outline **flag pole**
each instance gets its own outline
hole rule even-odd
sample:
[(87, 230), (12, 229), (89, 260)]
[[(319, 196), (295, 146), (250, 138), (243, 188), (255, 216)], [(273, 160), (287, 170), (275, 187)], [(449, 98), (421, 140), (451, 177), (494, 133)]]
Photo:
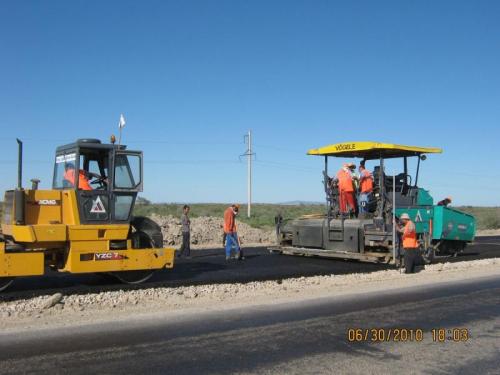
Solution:
[(119, 125), (119, 138), (118, 142), (119, 146), (121, 145), (122, 135), (122, 130), (125, 125), (126, 122), (124, 117), (123, 114), (120, 114)]

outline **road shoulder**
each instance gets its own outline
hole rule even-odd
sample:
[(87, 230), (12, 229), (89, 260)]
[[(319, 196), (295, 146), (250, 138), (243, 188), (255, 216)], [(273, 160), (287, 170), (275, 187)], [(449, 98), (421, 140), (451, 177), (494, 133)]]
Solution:
[(448, 263), (431, 265), (417, 274), (407, 275), (397, 270), (389, 270), (363, 274), (336, 275), (304, 277), (270, 281), (227, 284), (215, 284), (180, 287), (161, 287), (86, 294), (75, 294), (63, 296), (58, 302), (51, 306), (47, 301), (55, 296), (39, 296), (32, 298), (0, 302), (0, 323), (1, 335), (17, 332), (64, 328), (99, 323), (155, 319), (206, 312), (248, 307), (254, 307), (299, 301), (304, 301), (327, 297), (332, 298), (350, 296), (366, 293), (380, 293), (402, 288), (429, 286), (496, 276), (500, 275), (500, 258), (466, 262)]

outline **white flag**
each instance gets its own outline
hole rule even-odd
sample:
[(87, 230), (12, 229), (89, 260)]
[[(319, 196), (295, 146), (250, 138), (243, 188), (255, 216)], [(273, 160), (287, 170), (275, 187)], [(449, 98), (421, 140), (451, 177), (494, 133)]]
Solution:
[(125, 119), (122, 113), (120, 116), (119, 125), (119, 127), (120, 129), (124, 127), (126, 123)]

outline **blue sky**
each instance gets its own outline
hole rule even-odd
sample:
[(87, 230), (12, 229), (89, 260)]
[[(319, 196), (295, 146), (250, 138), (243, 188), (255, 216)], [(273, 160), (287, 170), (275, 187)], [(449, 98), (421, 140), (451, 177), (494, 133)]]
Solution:
[(127, 122), (122, 140), (131, 148), (145, 150), (145, 197), (158, 202), (229, 202), (246, 200), (246, 164), (238, 158), (245, 150), (243, 135), (252, 128), (256, 155), (254, 174), (254, 200), (258, 202), (278, 202), (294, 200), (322, 201), (323, 195), (321, 180), (322, 159), (305, 155), (307, 149), (344, 141), (369, 140), (442, 147), (445, 153), (429, 157), (423, 165), (420, 185), (429, 189), (436, 199), (451, 195), (455, 204), (500, 205), (500, 3), (496, 1), (142, 1), (3, 1), (0, 5), (0, 64), (1, 190), (13, 187), (16, 181), (16, 136), (25, 141), (25, 185), (33, 177), (42, 178), (42, 188), (50, 188), (55, 146), (83, 137), (107, 138), (116, 131), (119, 115), (124, 112)]

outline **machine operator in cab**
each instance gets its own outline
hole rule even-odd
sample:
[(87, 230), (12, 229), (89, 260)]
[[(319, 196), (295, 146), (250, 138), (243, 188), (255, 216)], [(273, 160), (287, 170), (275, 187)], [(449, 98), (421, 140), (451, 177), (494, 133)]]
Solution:
[(417, 264), (419, 252), (418, 251), (418, 244), (415, 224), (411, 220), (407, 213), (403, 213), (400, 217), (401, 222), (402, 226), (397, 225), (397, 230), (401, 235), (404, 252), (405, 273), (415, 273), (415, 269)]
[[(64, 180), (72, 186), (74, 187), (75, 185), (75, 167), (73, 163), (67, 163), (65, 166)], [(88, 179), (87, 174), (84, 170), (80, 169), (79, 171), (78, 182), (78, 189), (83, 190), (93, 190)]]

